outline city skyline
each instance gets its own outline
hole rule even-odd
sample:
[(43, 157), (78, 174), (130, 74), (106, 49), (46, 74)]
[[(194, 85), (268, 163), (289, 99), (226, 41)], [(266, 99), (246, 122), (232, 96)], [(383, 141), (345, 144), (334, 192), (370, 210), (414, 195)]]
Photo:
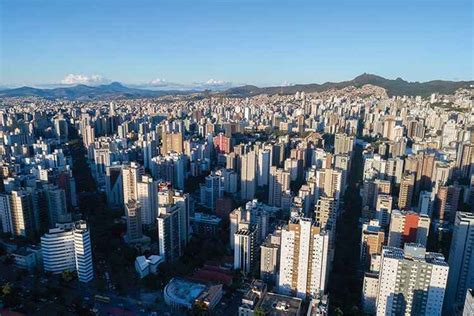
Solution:
[(474, 106), (472, 0), (329, 1), (231, 0), (176, 1), (0, 0), (0, 315), (103, 315), (172, 316), (225, 315), (348, 316), (373, 315), (474, 316)]
[(393, 79), (400, 77), (408, 81), (451, 80), (471, 80), (473, 74), (471, 3), (467, 1), (456, 1), (448, 3), (419, 1), (415, 3), (404, 1), (385, 3), (366, 1), (356, 3), (309, 3), (303, 0), (292, 5), (267, 1), (234, 3), (230, 1), (180, 2), (144, 2), (133, 4), (120, 1), (95, 3), (89, 2), (31, 2), (26, 6), (13, 1), (2, 1), (0, 85), (9, 87), (28, 86), (50, 86), (82, 84), (94, 85), (116, 81), (133, 86), (160, 88), (167, 87), (210, 87), (216, 89), (247, 84), (267, 86), (346, 80), (366, 72)]

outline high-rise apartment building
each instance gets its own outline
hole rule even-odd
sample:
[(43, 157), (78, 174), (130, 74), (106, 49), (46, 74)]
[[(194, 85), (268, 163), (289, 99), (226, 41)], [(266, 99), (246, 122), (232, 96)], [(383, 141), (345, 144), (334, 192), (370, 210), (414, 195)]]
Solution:
[(162, 208), (157, 218), (158, 233), (159, 255), (169, 262), (175, 262), (182, 254), (183, 249), (182, 246), (181, 234), (180, 207), (176, 204), (171, 206), (166, 206), (164, 210)]
[(416, 174), (415, 196), (418, 196), (419, 192), (423, 190), (431, 190), (432, 186), (432, 180), (435, 163), (435, 154), (430, 154), (423, 152), (417, 156), (418, 164)]
[(279, 288), (280, 294), (295, 296), (302, 298), (307, 296), (314, 297), (322, 291), (324, 292), (326, 287), (329, 268), (328, 266), (329, 238), (328, 234), (310, 219), (306, 218), (291, 218), (288, 225), (282, 229), (281, 238), (280, 259)]
[(338, 213), (338, 204), (336, 198), (323, 196), (317, 200), (315, 207), (315, 219), (319, 226), (326, 231), (329, 236), (329, 257), (331, 263), (334, 257), (335, 246), (336, 232), (336, 225)]
[(410, 208), (411, 205), (414, 192), (415, 184), (415, 176), (413, 173), (409, 173), (403, 175), (400, 185), (399, 197), (398, 198), (398, 207), (401, 209), (406, 209)]
[(280, 252), (281, 236), (281, 231), (277, 230), (276, 232), (267, 236), (267, 237), (260, 247), (260, 279), (268, 283), (275, 284), (277, 280), (277, 276), (279, 271)]
[(385, 241), (385, 233), (377, 220), (373, 220), (363, 224), (362, 229), (361, 239), (360, 260), (362, 266), (365, 267), (369, 266), (372, 255), (376, 254), (380, 254)]
[(469, 142), (460, 144), (458, 149), (456, 166), (458, 170), (458, 173), (461, 178), (469, 179), (474, 173), (474, 144)]
[(165, 155), (172, 152), (179, 153), (183, 153), (183, 134), (178, 132), (179, 133), (168, 133), (164, 132), (162, 135), (162, 143), (161, 154)]
[(435, 214), (437, 218), (441, 221), (447, 221), (453, 223), (459, 206), (461, 195), (462, 190), (461, 186), (455, 185), (448, 186), (440, 186), (437, 193), (435, 197)]
[(428, 215), (421, 214), (411, 211), (407, 211), (393, 210), (391, 214), (390, 226), (388, 236), (388, 246), (402, 248), (405, 243), (415, 243), (426, 247), (431, 220)]
[(243, 272), (247, 274), (251, 272), (254, 269), (257, 257), (258, 245), (257, 239), (258, 235), (258, 226), (248, 223), (240, 223), (238, 229), (234, 235), (234, 269), (239, 269)]
[(461, 309), (464, 303), (467, 289), (474, 288), (474, 214), (466, 212), (457, 212), (454, 224), (448, 263), (450, 268), (446, 296), (444, 304), (444, 312), (448, 315), (453, 314)]
[(271, 162), (271, 154), (270, 150), (264, 149), (258, 151), (257, 172), (257, 177), (258, 181), (257, 182), (258, 186), (263, 186), (268, 185), (269, 181), (270, 170)]
[(462, 316), (470, 316), (474, 315), (474, 293), (473, 289), (468, 289), (466, 295), (466, 299), (465, 299), (463, 311)]
[(122, 165), (113, 165), (106, 168), (105, 185), (106, 194), (107, 198), (107, 203), (109, 207), (119, 207), (123, 205), (124, 201), (123, 195), (124, 189), (123, 191), (122, 169)]
[(50, 228), (54, 228), (58, 222), (63, 222), (66, 220), (70, 221), (70, 218), (67, 218), (67, 213), (66, 196), (64, 190), (52, 185), (47, 185), (49, 186), (44, 186), (44, 194), (46, 202), (48, 213), (48, 224)]
[(143, 175), (137, 183), (137, 200), (140, 205), (141, 213), (141, 224), (149, 226), (155, 224), (157, 214), (158, 204), (157, 206), (158, 200), (157, 196), (158, 190), (158, 181), (154, 180), (151, 176), (147, 175)]
[(256, 187), (257, 183), (257, 157), (255, 151), (251, 151), (241, 157), (241, 198), (244, 200), (252, 200), (255, 196)]
[(90, 282), (93, 278), (93, 266), (91, 245), (90, 234), (86, 222), (80, 221), (75, 223), (61, 224), (56, 228), (50, 229), (49, 232), (41, 237), (41, 242), (44, 270), (56, 274), (66, 271), (76, 271), (80, 282)]
[(25, 190), (19, 190), (17, 191), (12, 191), (9, 196), (10, 215), (12, 226), (12, 231), (11, 233), (15, 236), (19, 236), (30, 237), (34, 235), (36, 230), (35, 225), (35, 214), (32, 197), (31, 193)]
[(13, 224), (11, 216), (11, 211), (10, 198), (8, 194), (6, 194), (2, 193), (1, 195), (0, 193), (0, 216), (2, 231), (4, 233), (13, 233)]
[(335, 135), (334, 146), (334, 154), (347, 154), (351, 155), (355, 144), (355, 137), (353, 136), (349, 136), (345, 134), (337, 134)]
[(126, 239), (127, 242), (132, 242), (140, 240), (143, 237), (142, 232), (141, 209), (140, 203), (133, 199), (130, 199), (125, 205), (125, 213), (127, 226)]
[(133, 162), (128, 165), (124, 165), (122, 168), (122, 180), (123, 194), (124, 204), (128, 203), (129, 200), (133, 200), (138, 201), (138, 183), (141, 179), (141, 177), (144, 173), (144, 168), (137, 163)]
[(415, 244), (406, 244), (404, 249), (392, 247), (384, 247), (382, 251), (379, 276), (379, 285), (376, 303), (377, 309), (377, 315), (441, 315), (442, 308), (449, 268), (442, 254), (434, 253), (427, 253), (425, 248)]
[(323, 169), (316, 171), (316, 184), (317, 184), (315, 192), (316, 199), (322, 196), (333, 197), (336, 201), (340, 201), (340, 196), (342, 185), (342, 172), (339, 170), (328, 168)]
[(200, 196), (201, 204), (205, 206), (213, 211), (215, 211), (216, 202), (218, 198), (222, 197), (224, 193), (224, 177), (219, 173), (211, 172), (211, 174), (205, 177), (205, 181), (204, 184), (201, 184), (200, 191)]
[(229, 154), (231, 150), (231, 138), (226, 136), (221, 133), (220, 134), (214, 137), (213, 139), (213, 143), (217, 153), (222, 154)]
[(165, 156), (158, 156), (153, 158), (151, 163), (152, 167), (152, 174), (155, 179), (160, 179), (164, 181), (171, 182), (174, 188), (181, 190), (185, 189), (184, 188), (184, 183), (186, 176), (186, 163), (187, 159), (185, 155), (174, 152), (170, 153)]
[(385, 227), (387, 227), (389, 224), (392, 210), (393, 200), (392, 196), (385, 194), (380, 194), (377, 196), (377, 200), (375, 212), (375, 217), (379, 222), (380, 226)]
[(92, 160), (93, 158), (93, 146), (95, 139), (95, 128), (88, 124), (84, 125), (81, 131), (82, 136), (84, 145), (87, 150), (88, 158)]
[(281, 206), (282, 198), (284, 192), (290, 189), (290, 173), (274, 166), (270, 167), (269, 188), (269, 205), (280, 207)]

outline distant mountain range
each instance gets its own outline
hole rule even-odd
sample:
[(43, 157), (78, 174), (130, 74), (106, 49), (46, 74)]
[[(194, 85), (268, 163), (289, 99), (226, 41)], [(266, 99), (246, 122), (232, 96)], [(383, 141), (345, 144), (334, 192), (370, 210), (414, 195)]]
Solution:
[(350, 86), (360, 87), (367, 84), (385, 88), (389, 96), (399, 95), (416, 96), (428, 96), (433, 93), (450, 94), (461, 88), (470, 86), (474, 81), (449, 81), (437, 80), (420, 83), (421, 82), (408, 82), (400, 78), (394, 80), (388, 79), (372, 74), (363, 74), (349, 81), (337, 82), (328, 82), (321, 84), (300, 84), (288, 86), (280, 86), (260, 88), (255, 86), (249, 85), (229, 89), (224, 92), (228, 95), (243, 96), (250, 96), (262, 94), (274, 94), (278, 93), (287, 94), (292, 94), (298, 91), (304, 91), (305, 93), (318, 92), (322, 92), (331, 89), (341, 89)]
[(27, 97), (32, 96), (52, 99), (86, 100), (103, 99), (132, 98), (153, 97), (157, 97), (165, 95), (180, 94), (189, 94), (197, 91), (174, 91), (170, 90), (166, 91), (147, 90), (127, 87), (118, 82), (114, 82), (109, 84), (96, 86), (78, 85), (71, 87), (63, 87), (48, 89), (43, 89), (28, 87), (22, 87), (0, 91), (0, 97)]
[[(325, 91), (331, 89), (341, 89), (350, 86), (360, 87), (364, 85), (369, 84), (385, 88), (389, 96), (400, 95), (417, 96), (415, 95), (427, 96), (433, 93), (450, 94), (454, 92), (459, 88), (468, 87), (474, 83), (474, 81), (449, 81), (437, 80), (425, 82), (409, 82), (399, 78), (394, 80), (388, 79), (372, 74), (363, 74), (349, 81), (337, 82), (328, 82), (321, 84), (300, 84), (288, 86), (284, 86), (266, 87), (260, 88), (256, 86), (248, 85), (232, 88), (219, 92), (218, 95), (229, 96), (238, 96), (242, 97), (253, 96), (261, 94), (292, 94), (298, 91), (303, 91), (307, 93)], [(33, 96), (51, 99), (88, 100), (105, 99), (130, 98), (157, 97), (167, 95), (182, 95), (200, 92), (195, 90), (184, 91), (174, 90), (147, 90), (127, 87), (117, 82), (106, 85), (94, 86), (80, 85), (69, 87), (62, 87), (50, 89), (41, 89), (29, 87), (24, 87), (4, 90), (0, 91), (0, 97), (22, 97)]]

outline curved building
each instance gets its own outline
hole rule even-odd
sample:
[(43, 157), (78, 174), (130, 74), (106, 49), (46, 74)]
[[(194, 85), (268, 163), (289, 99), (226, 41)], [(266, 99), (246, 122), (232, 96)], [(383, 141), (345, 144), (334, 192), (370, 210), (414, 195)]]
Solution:
[(208, 307), (209, 311), (215, 307), (222, 297), (222, 284), (211, 286), (189, 280), (178, 278), (172, 278), (164, 289), (164, 299), (167, 304), (177, 309), (191, 309), (197, 300), (204, 303)]
[(93, 278), (93, 267), (90, 234), (85, 221), (77, 221), (79, 222), (59, 225), (41, 237), (41, 245), (43, 256), (43, 260), (44, 270), (56, 274), (62, 273), (64, 271), (77, 271), (79, 281), (84, 282), (90, 282)]

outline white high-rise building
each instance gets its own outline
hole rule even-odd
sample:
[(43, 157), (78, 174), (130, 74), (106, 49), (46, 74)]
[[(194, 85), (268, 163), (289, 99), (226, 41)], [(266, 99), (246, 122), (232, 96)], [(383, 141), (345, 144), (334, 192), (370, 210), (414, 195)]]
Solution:
[(384, 247), (382, 251), (379, 276), (379, 284), (376, 304), (377, 308), (377, 315), (441, 315), (449, 268), (442, 254), (436, 253), (427, 253), (425, 248), (415, 244), (406, 244), (404, 249), (392, 247)]
[(251, 151), (241, 157), (241, 198), (244, 200), (251, 200), (254, 198), (255, 194), (257, 179), (256, 177), (257, 159), (255, 151)]
[(87, 150), (88, 158), (92, 160), (93, 158), (93, 144), (95, 140), (95, 128), (88, 124), (86, 125), (85, 126), (83, 121), (83, 127), (81, 131), (84, 145)]
[(334, 146), (334, 154), (347, 154), (351, 155), (354, 148), (355, 142), (355, 137), (344, 134), (337, 134), (335, 135)]
[(270, 167), (269, 188), (269, 205), (280, 207), (282, 204), (282, 198), (285, 192), (290, 189), (290, 173), (274, 166)]
[(298, 178), (299, 174), (302, 169), (302, 160), (299, 160), (295, 158), (287, 158), (284, 163), (284, 170), (288, 172), (290, 176), (291, 181), (296, 181)]
[(186, 246), (190, 238), (190, 218), (191, 214), (194, 214), (193, 204), (189, 196), (189, 194), (179, 190), (173, 190), (172, 203), (177, 206), (178, 206), (179, 210), (179, 216), (178, 214), (180, 225), (179, 224), (180, 234), (180, 240), (182, 250)]
[(305, 218), (291, 218), (287, 227), (282, 228), (281, 238), (279, 284), (279, 292), (285, 295), (296, 296), (302, 298), (307, 296), (314, 297), (319, 293), (325, 291), (326, 287), (329, 268), (328, 265), (329, 241), (329, 237), (327, 233), (319, 227), (315, 225), (311, 219)]
[(238, 229), (234, 235), (234, 269), (239, 269), (247, 274), (250, 273), (255, 266), (255, 261), (257, 257), (258, 245), (257, 239), (258, 233), (257, 226), (249, 223), (240, 223)]
[(459, 128), (457, 128), (457, 126), (456, 121), (455, 121), (451, 119), (446, 122), (445, 123), (443, 127), (442, 134), (442, 147), (449, 147), (451, 143), (457, 140), (457, 135)]
[(450, 268), (444, 311), (447, 315), (452, 314), (462, 308), (468, 288), (474, 288), (474, 214), (466, 212), (457, 212), (455, 220), (449, 256), (449, 264)]
[(321, 228), (325, 230), (329, 236), (329, 254), (330, 262), (332, 262), (334, 257), (336, 232), (337, 206), (337, 201), (333, 197), (329, 197), (323, 196), (316, 202), (315, 209), (315, 218)]
[(10, 202), (10, 210), (12, 225), (12, 234), (15, 236), (32, 236), (35, 232), (35, 216), (33, 208), (32, 194), (25, 190), (20, 190), (16, 191), (12, 191), (9, 196)]
[(337, 208), (338, 208), (340, 197), (342, 185), (342, 174), (341, 170), (330, 169), (326, 169), (318, 170), (316, 172), (316, 189), (315, 191), (316, 199), (322, 196), (332, 197), (336, 200)]
[(470, 316), (474, 315), (474, 296), (473, 289), (468, 289), (466, 294), (466, 298), (464, 304), (463, 312), (462, 316)]
[(379, 222), (382, 227), (386, 227), (389, 225), (391, 216), (393, 199), (392, 196), (385, 194), (379, 194), (377, 197), (376, 208), (375, 213), (375, 217)]
[(410, 211), (392, 210), (388, 236), (388, 246), (402, 248), (405, 243), (416, 243), (426, 247), (431, 220), (427, 215), (420, 214)]
[(144, 173), (144, 169), (138, 163), (133, 162), (128, 165), (123, 166), (122, 171), (123, 190), (123, 194), (124, 204), (128, 203), (129, 200), (133, 200), (138, 201), (138, 192), (137, 187), (139, 180), (140, 182), (141, 177)]
[(78, 222), (58, 225), (57, 228), (50, 229), (49, 232), (41, 237), (41, 244), (44, 268), (45, 271), (57, 274), (67, 271), (76, 271), (80, 282), (88, 282), (92, 280), (94, 276), (90, 235), (86, 222), (80, 221)]
[(184, 184), (186, 177), (186, 163), (187, 159), (185, 155), (181, 153), (172, 152), (164, 156), (159, 156), (151, 158), (151, 168), (152, 174), (155, 179), (162, 179), (160, 180), (171, 182), (174, 188), (182, 190), (184, 188)]
[(156, 156), (158, 153), (158, 146), (156, 141), (154, 140), (146, 140), (142, 142), (142, 150), (144, 163), (144, 167), (150, 169), (151, 169), (152, 162), (152, 158)]
[(248, 215), (242, 207), (238, 207), (240, 208), (235, 209), (230, 213), (229, 214), (229, 223), (230, 221), (229, 230), (230, 234), (229, 237), (231, 249), (234, 249), (234, 243), (235, 241), (234, 236), (238, 229), (239, 229), (239, 225), (242, 220), (245, 220), (250, 221), (250, 218), (246, 218), (247, 214)]
[(379, 286), (378, 281), (379, 276), (378, 273), (366, 272), (364, 275), (362, 293), (362, 307), (364, 312), (373, 315), (376, 311), (376, 302), (378, 291)]
[(157, 192), (158, 194), (158, 181), (153, 180), (151, 176), (143, 175), (140, 180), (137, 184), (137, 195), (138, 201), (140, 205), (141, 211), (141, 223), (145, 225), (154, 225), (157, 215), (158, 203)]
[[(76, 268), (78, 279), (82, 282), (86, 282), (91, 281), (94, 277), (93, 269), (92, 250), (90, 235), (86, 222), (82, 221), (75, 223), (73, 232), (74, 238), (74, 244)], [(44, 253), (43, 256), (44, 259)]]
[(265, 282), (274, 284), (276, 283), (279, 270), (279, 262), (280, 258), (279, 251), (280, 253), (281, 232), (279, 229), (272, 234), (268, 235), (266, 239), (260, 247), (260, 278)]

